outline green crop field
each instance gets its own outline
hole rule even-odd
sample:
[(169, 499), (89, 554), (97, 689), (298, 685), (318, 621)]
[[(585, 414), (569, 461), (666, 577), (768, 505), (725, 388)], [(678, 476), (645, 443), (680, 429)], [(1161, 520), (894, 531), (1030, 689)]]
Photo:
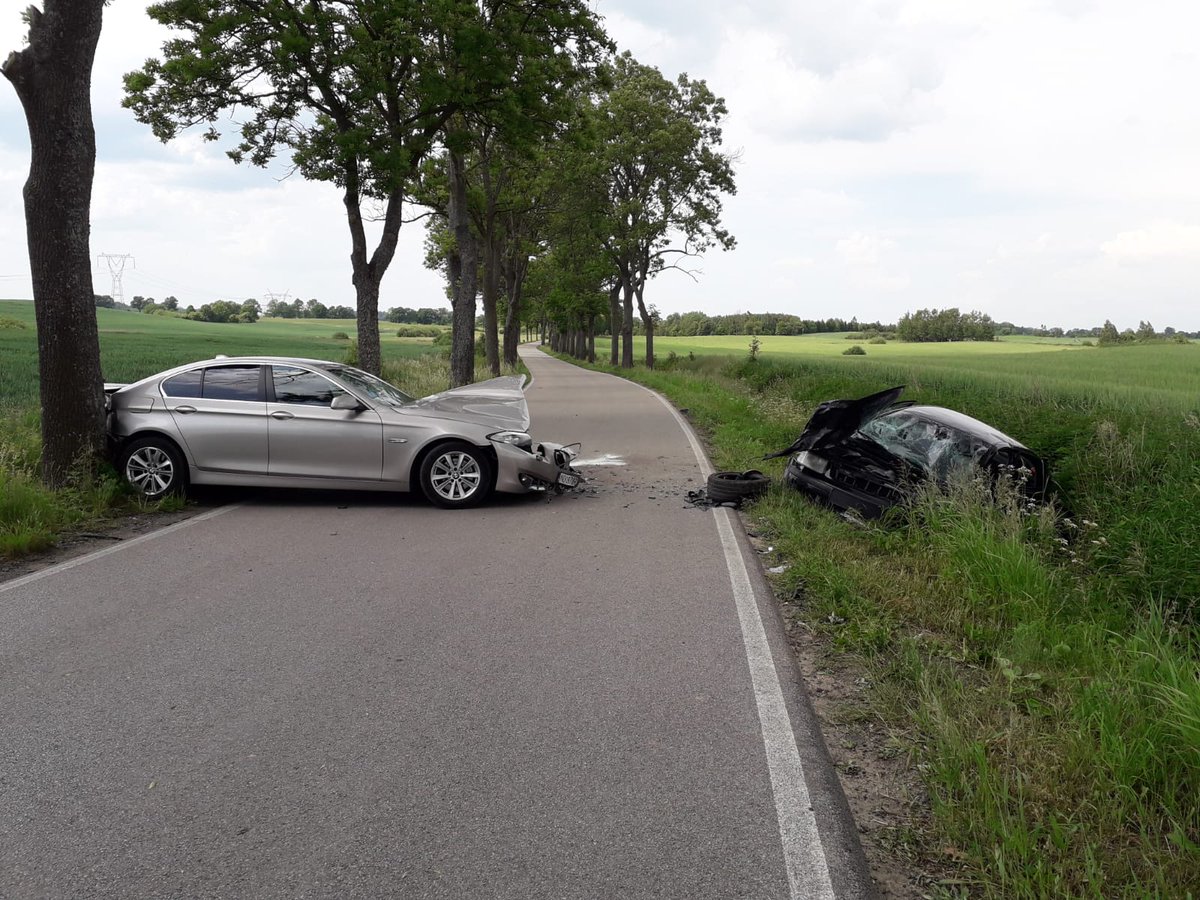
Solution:
[[(951, 380), (977, 389), (986, 384), (1001, 394), (1018, 393), (1056, 403), (1069, 402), (1089, 408), (1107, 404), (1133, 404), (1166, 412), (1196, 410), (1200, 404), (1200, 345), (1167, 343), (1113, 348), (1090, 347), (1071, 339), (1007, 337), (991, 342), (938, 343), (906, 343), (894, 341), (878, 345), (847, 339), (845, 333), (796, 336), (759, 336), (759, 359), (778, 362), (833, 361), (850, 371), (884, 382), (909, 385), (909, 399), (930, 379)], [(660, 337), (655, 337), (655, 354), (661, 362), (673, 353), (679, 356), (748, 356), (750, 336)], [(609, 353), (609, 341), (597, 339), (597, 356), (603, 360)], [(866, 350), (866, 356), (846, 357), (843, 352), (856, 344)], [(644, 342), (636, 339), (636, 358), (644, 356)]]
[[(107, 382), (129, 382), (179, 364), (219, 355), (284, 355), (343, 360), (357, 338), (355, 320), (299, 319), (263, 319), (253, 324), (221, 324), (192, 321), (176, 317), (100, 308), (96, 310), (101, 346), (102, 375)], [(38, 390), (36, 334), (32, 301), (0, 301), (0, 407), (26, 409), (37, 403)], [(432, 350), (429, 338), (396, 338), (397, 327), (381, 322), (381, 346), (384, 362), (418, 357)], [(347, 338), (334, 338), (341, 331)]]

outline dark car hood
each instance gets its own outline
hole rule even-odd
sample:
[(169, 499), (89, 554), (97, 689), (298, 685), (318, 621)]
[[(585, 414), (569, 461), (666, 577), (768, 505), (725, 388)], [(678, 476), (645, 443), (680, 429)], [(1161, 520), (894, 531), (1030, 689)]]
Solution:
[(530, 419), (523, 387), (524, 376), (503, 376), (446, 391), (417, 400), (411, 407), (440, 418), (451, 418), (465, 420), (485, 425), (493, 425), (499, 430), (528, 431)]
[(819, 405), (798, 439), (789, 447), (768, 455), (764, 459), (775, 458), (806, 450), (811, 450), (841, 444), (868, 422), (895, 403), (905, 386), (897, 386), (859, 399), (825, 401)]

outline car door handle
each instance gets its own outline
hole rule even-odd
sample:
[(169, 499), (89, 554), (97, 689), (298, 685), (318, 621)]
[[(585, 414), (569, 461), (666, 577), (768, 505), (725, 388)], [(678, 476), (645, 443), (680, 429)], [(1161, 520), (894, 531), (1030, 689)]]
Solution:
[(173, 413), (175, 412), (186, 415), (197, 412), (196, 407), (185, 405), (174, 407)]
[(287, 420), (295, 418), (294, 414), (286, 411), (278, 410), (271, 413), (271, 417), (280, 420)]

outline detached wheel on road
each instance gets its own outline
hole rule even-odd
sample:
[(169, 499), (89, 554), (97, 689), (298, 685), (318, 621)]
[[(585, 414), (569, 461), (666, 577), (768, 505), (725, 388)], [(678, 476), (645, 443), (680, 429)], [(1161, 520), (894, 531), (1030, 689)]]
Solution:
[(716, 472), (707, 477), (707, 498), (714, 503), (737, 502), (760, 496), (766, 492), (770, 483), (769, 477), (757, 469), (744, 472)]
[(491, 463), (483, 449), (464, 442), (453, 442), (438, 446), (424, 459), (420, 471), (420, 483), (425, 496), (437, 506), (450, 509), (473, 507), (484, 501), (491, 493), (494, 481)]
[(123, 449), (119, 461), (119, 470), (125, 479), (138, 494), (149, 500), (157, 500), (167, 496), (184, 494), (187, 483), (187, 465), (182, 455), (172, 442), (164, 438), (153, 436), (148, 436), (133, 440)]

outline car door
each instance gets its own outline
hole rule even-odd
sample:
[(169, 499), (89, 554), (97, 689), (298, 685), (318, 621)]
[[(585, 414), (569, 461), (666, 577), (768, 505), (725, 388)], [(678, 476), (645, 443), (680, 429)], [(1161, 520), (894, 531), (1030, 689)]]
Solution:
[(333, 398), (349, 393), (325, 375), (301, 366), (276, 364), (270, 367), (270, 395), (267, 405), (269, 441), (269, 471), (272, 476), (319, 478), (341, 480), (380, 480), (382, 471), (383, 441), (381, 417), (372, 409), (332, 409)]
[(165, 404), (188, 449), (197, 468), (209, 471), (266, 476), (267, 470), (267, 419), (263, 385), (262, 366), (255, 364), (213, 365), (192, 369), (165, 380), (161, 385)]

